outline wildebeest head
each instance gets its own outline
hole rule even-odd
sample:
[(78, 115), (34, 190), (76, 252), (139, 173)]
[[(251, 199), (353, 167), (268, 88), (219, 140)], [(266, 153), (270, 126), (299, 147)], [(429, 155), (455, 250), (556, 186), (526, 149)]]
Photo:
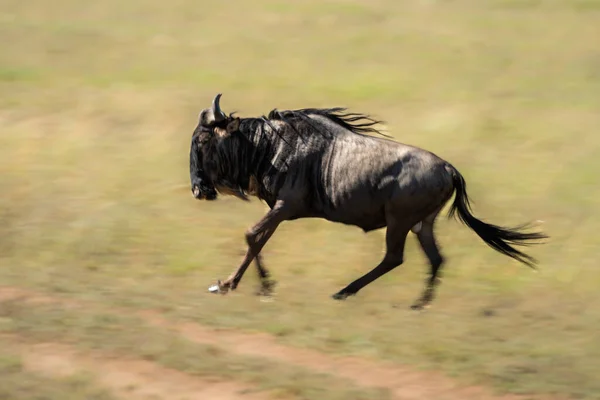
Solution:
[(238, 130), (240, 121), (239, 118), (228, 116), (221, 110), (219, 102), (221, 94), (217, 94), (212, 103), (212, 107), (204, 109), (200, 112), (198, 124), (193, 133), (192, 137), (190, 153), (190, 172), (191, 188), (193, 196), (197, 199), (215, 200), (217, 196), (217, 188), (221, 191), (234, 191), (226, 186), (219, 178), (219, 166), (217, 154), (219, 145), (233, 133)]

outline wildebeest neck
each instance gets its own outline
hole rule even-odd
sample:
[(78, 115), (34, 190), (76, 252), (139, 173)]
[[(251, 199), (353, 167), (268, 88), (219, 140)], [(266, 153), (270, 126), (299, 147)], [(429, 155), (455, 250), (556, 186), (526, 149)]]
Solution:
[(290, 150), (285, 148), (280, 138), (274, 139), (277, 135), (273, 130), (274, 126), (261, 119), (248, 118), (241, 120), (239, 131), (216, 144), (213, 154), (213, 161), (216, 167), (213, 179), (218, 191), (244, 198), (247, 193), (268, 201), (276, 196), (278, 179), (285, 170), (285, 155), (281, 153)]

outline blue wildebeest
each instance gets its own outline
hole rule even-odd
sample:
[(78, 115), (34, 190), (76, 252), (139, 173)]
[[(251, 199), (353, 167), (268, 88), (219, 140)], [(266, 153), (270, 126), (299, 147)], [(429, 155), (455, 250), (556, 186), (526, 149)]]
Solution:
[(273, 284), (260, 256), (260, 251), (282, 222), (302, 218), (323, 218), (329, 221), (356, 226), (366, 232), (386, 227), (386, 251), (382, 261), (373, 269), (334, 294), (332, 298), (340, 300), (356, 293), (371, 282), (403, 263), (406, 236), (413, 230), (431, 266), (425, 289), (412, 308), (421, 309), (432, 301), (443, 261), (434, 236), (434, 222), (439, 212), (455, 193), (449, 216), (455, 215), (492, 248), (533, 268), (536, 260), (513, 247), (514, 244), (525, 245), (548, 236), (541, 233), (524, 233), (525, 225), (514, 228), (504, 228), (481, 221), (471, 213), (464, 179), (454, 166), (429, 151), (366, 134), (377, 131), (373, 126), (380, 122), (362, 114), (348, 113), (344, 108), (291, 110), (281, 111), (274, 109), (265, 117), (241, 118), (226, 114), (220, 109), (218, 93), (210, 107), (202, 110), (192, 137), (190, 155), (191, 190), (196, 199), (215, 200), (218, 193), (233, 195), (247, 201), (250, 194), (266, 202), (270, 209), (260, 221), (246, 232), (247, 252), (241, 264), (226, 280), (217, 282), (218, 292), (225, 293), (236, 288), (249, 265), (254, 259), (262, 283), (260, 292), (269, 294)]

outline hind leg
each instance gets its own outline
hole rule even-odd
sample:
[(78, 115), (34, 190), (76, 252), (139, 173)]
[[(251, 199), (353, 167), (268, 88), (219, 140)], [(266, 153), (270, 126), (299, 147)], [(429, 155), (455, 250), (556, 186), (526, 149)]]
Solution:
[(374, 269), (352, 282), (337, 293), (332, 296), (335, 300), (342, 300), (349, 296), (354, 295), (360, 290), (372, 282), (395, 268), (403, 263), (404, 250), (406, 238), (410, 229), (411, 225), (408, 225), (403, 221), (392, 215), (388, 212), (386, 212), (387, 229), (386, 234), (386, 253), (383, 259)]
[(444, 260), (436, 243), (434, 232), (434, 222), (439, 211), (426, 218), (423, 222), (421, 228), (417, 234), (418, 239), (421, 246), (430, 263), (430, 276), (427, 280), (422, 296), (410, 307), (415, 310), (419, 310), (429, 306), (435, 295), (436, 288), (439, 284), (439, 273)]

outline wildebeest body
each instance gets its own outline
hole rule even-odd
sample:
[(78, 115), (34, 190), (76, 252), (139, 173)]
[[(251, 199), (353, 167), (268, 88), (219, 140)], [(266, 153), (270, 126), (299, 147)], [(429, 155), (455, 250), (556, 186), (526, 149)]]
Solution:
[[(358, 226), (366, 231), (382, 228), (386, 226), (384, 207), (388, 203), (393, 203), (401, 208), (404, 203), (419, 204), (422, 209), (432, 211), (440, 205), (438, 199), (445, 193), (450, 196), (452, 181), (449, 172), (445, 170), (445, 162), (429, 152), (384, 139), (365, 136), (358, 138), (345, 134), (332, 142), (321, 165), (323, 173), (323, 181), (319, 183), (325, 193), (326, 202), (319, 201), (314, 206), (317, 211), (323, 213), (319, 216), (332, 221)], [(405, 216), (410, 219), (410, 215)]]
[[(384, 206), (386, 202), (394, 201), (401, 205), (403, 198), (411, 196), (411, 203), (420, 199), (424, 209), (433, 207), (426, 203), (432, 196), (451, 191), (451, 176), (445, 169), (446, 162), (429, 152), (386, 139), (352, 133), (338, 126), (321, 116), (313, 116), (318, 123), (327, 126), (333, 139), (327, 140), (316, 135), (305, 137), (289, 130), (274, 132), (269, 125), (263, 125), (256, 135), (225, 138), (216, 149), (224, 165), (220, 173), (212, 176), (214, 182), (219, 182), (224, 178), (233, 176), (238, 185), (235, 189), (229, 185), (230, 190), (241, 189), (242, 194), (249, 192), (251, 179), (260, 184), (256, 194), (272, 207), (281, 190), (293, 192), (304, 202), (304, 208), (288, 219), (313, 217), (356, 226), (368, 231), (385, 227)], [(231, 165), (239, 166), (248, 165), (249, 169), (232, 174)], [(255, 145), (254, 141), (265, 141), (268, 136), (270, 145)], [(273, 127), (281, 129), (281, 125), (274, 123)], [(221, 190), (228, 191), (224, 185)]]
[(190, 176), (193, 194), (197, 198), (215, 199), (218, 193), (231, 194), (247, 201), (248, 193), (264, 200), (272, 210), (246, 234), (248, 251), (240, 267), (224, 282), (219, 284), (221, 290), (235, 289), (249, 264), (255, 259), (265, 290), (269, 290), (268, 273), (261, 262), (260, 251), (282, 221), (303, 218), (323, 218), (330, 221), (359, 227), (366, 232), (386, 227), (386, 255), (378, 266), (337, 293), (334, 298), (341, 299), (354, 294), (371, 282), (402, 263), (406, 235), (417, 223), (421, 229), (413, 229), (431, 264), (431, 276), (425, 291), (415, 308), (421, 308), (431, 301), (443, 259), (436, 244), (433, 229), (435, 218), (454, 192), (456, 197), (450, 211), (470, 227), (491, 247), (531, 266), (533, 259), (510, 245), (547, 237), (540, 233), (521, 233), (519, 228), (508, 229), (482, 222), (471, 215), (464, 179), (452, 165), (429, 151), (384, 138), (369, 136), (366, 132), (377, 132), (372, 126), (378, 122), (362, 115), (343, 113), (344, 109), (307, 109), (291, 111), (272, 111), (267, 117), (242, 119), (224, 114), (218, 106), (220, 95), (213, 100), (213, 108), (202, 110), (199, 123), (193, 135), (190, 152)]

